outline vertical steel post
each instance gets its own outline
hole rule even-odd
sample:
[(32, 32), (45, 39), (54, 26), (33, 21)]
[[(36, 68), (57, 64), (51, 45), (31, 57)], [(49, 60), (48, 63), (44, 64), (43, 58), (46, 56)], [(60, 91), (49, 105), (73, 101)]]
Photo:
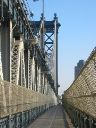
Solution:
[(57, 29), (58, 31), (57, 25), (57, 21), (58, 23), (56, 14), (54, 14), (54, 68), (55, 72), (54, 70), (55, 74), (54, 72), (55, 76), (55, 77), (54, 81), (55, 79), (54, 83), (56, 84), (54, 84), (56, 91), (57, 95), (58, 93), (58, 35), (57, 37), (58, 32)]
[(2, 28), (0, 24), (0, 79), (4, 80), (3, 79), (3, 75), (2, 66), (2, 59), (1, 46), (1, 34)]
[(1, 0), (1, 20), (3, 20), (3, 0)]
[(42, 51), (45, 52), (44, 49), (45, 45), (44, 47), (44, 30), (45, 32), (44, 27), (45, 27), (44, 22), (44, 0), (42, 0)]

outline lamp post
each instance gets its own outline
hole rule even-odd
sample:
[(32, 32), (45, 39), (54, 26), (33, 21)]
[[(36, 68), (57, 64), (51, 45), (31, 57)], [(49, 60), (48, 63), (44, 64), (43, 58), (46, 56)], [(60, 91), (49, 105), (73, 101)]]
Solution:
[[(44, 21), (44, 0), (42, 0), (42, 7), (43, 19)], [(40, 0), (33, 0), (35, 2)]]
[(42, 0), (42, 8), (43, 18), (43, 22), (44, 20), (44, 0)]
[(43, 27), (42, 25), (43, 29), (42, 27), (43, 31), (42, 35), (43, 37), (43, 41), (42, 39), (43, 47), (43, 53), (44, 51), (44, 0), (42, 0), (42, 7), (43, 19)]
[[(44, 53), (44, 0), (42, 0), (42, 15), (41, 19), (42, 17), (42, 22), (41, 27), (42, 25), (41, 29), (42, 33), (41, 38), (42, 43), (41, 48), (42, 46), (42, 50)], [(33, 0), (35, 2), (40, 0)]]

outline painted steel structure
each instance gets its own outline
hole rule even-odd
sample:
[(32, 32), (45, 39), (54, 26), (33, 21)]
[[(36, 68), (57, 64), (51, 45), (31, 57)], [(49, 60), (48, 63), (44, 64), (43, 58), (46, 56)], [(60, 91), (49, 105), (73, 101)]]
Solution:
[(90, 55), (90, 56), (83, 67), (75, 81), (72, 84), (64, 93), (63, 98), (63, 104), (66, 109), (66, 110), (69, 114), (75, 127), (82, 128), (95, 128), (96, 126), (96, 49), (94, 49)]
[[(57, 90), (58, 79), (56, 79), (58, 75), (57, 74), (54, 78), (52, 73), (51, 72), (51, 67), (46, 58), (49, 56), (49, 50), (51, 51), (50, 58), (49, 58), (55, 66), (55, 68), (57, 68), (57, 57), (58, 29), (60, 25), (55, 14), (53, 21), (45, 21), (45, 29), (47, 30), (44, 34), (44, 36), (48, 36), (45, 38), (44, 47), (42, 44), (42, 35), (43, 37), (42, 28), (42, 18), (39, 24), (40, 26), (37, 31), (36, 25), (37, 21), (32, 24), (32, 22), (28, 20), (28, 13), (26, 5), (24, 1), (25, 0), (0, 0), (0, 128), (21, 128), (27, 127), (28, 122), (29, 123), (41, 113), (53, 106), (57, 104), (57, 96), (58, 88)], [(51, 46), (47, 46), (47, 50), (45, 46), (48, 44), (47, 39), (47, 38), (50, 39), (51, 41), (50, 45), (53, 45)], [(52, 33), (51, 35), (47, 35), (48, 31), (48, 30), (52, 29), (51, 33)], [(56, 74), (58, 70), (54, 69), (54, 70)], [(52, 27), (48, 27), (51, 23)], [(54, 37), (51, 38), (52, 35), (54, 35)], [(55, 60), (52, 60), (54, 56)], [(53, 47), (53, 49), (50, 48)], [(54, 50), (54, 55), (53, 53)]]
[[(41, 41), (42, 39), (42, 34), (44, 31), (43, 37), (44, 35), (44, 42), (43, 46), (39, 44), (39, 45), (41, 48), (45, 56), (45, 59), (47, 63), (48, 67), (53, 79), (54, 79), (54, 85), (57, 95), (58, 93), (58, 30), (60, 26), (60, 23), (58, 23), (58, 16), (57, 18), (56, 14), (54, 14), (54, 18), (53, 21), (45, 21), (44, 19), (44, 24), (45, 28), (43, 31), (43, 26), (41, 26), (41, 25), (43, 18), (43, 14), (41, 17), (41, 21), (29, 22), (31, 23), (31, 27), (33, 28), (34, 35), (37, 35), (40, 39)], [(33, 27), (35, 24), (35, 28)]]

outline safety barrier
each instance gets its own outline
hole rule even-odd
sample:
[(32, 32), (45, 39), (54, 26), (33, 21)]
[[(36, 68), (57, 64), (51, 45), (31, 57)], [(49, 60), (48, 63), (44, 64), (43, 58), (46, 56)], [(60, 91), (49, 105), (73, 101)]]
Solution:
[(86, 62), (84, 66), (78, 76), (73, 82), (71, 86), (65, 91), (63, 96), (62, 99), (63, 104), (66, 109), (66, 110), (69, 114), (72, 120), (72, 121), (76, 128), (78, 127), (81, 128), (95, 128), (96, 126), (96, 49), (94, 49), (90, 55), (90, 56)]

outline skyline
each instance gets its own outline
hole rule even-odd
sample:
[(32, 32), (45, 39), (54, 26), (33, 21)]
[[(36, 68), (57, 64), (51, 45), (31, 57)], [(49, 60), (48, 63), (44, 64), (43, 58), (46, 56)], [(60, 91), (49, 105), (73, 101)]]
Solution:
[[(59, 29), (58, 42), (58, 52), (59, 50), (58, 56), (59, 60), (58, 61), (59, 72), (58, 73), (60, 87), (59, 90), (59, 94), (60, 94), (70, 86), (74, 79), (74, 68), (77, 64), (78, 61), (82, 59), (86, 61), (86, 60), (89, 56), (91, 52), (94, 48), (96, 45), (96, 2), (95, 0), (78, 0), (80, 1), (72, 0), (60, 0), (62, 1), (48, 0), (50, 1), (45, 0), (45, 9), (44, 7), (45, 13), (44, 11), (45, 19), (48, 20), (53, 20), (54, 14), (55, 13), (57, 13), (59, 24), (60, 22), (61, 26)], [(33, 0), (28, 0), (31, 11), (35, 12), (34, 13), (33, 21), (34, 20), (40, 20), (40, 18), (42, 11), (42, 1), (40, 0), (36, 2), (31, 1)]]

